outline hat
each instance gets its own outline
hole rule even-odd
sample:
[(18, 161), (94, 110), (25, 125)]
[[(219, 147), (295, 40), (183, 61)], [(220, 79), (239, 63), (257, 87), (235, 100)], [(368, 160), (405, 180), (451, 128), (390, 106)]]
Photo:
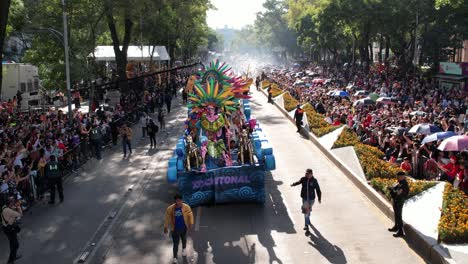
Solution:
[(397, 173), (397, 177), (402, 176), (406, 176), (406, 173), (402, 171), (401, 171)]

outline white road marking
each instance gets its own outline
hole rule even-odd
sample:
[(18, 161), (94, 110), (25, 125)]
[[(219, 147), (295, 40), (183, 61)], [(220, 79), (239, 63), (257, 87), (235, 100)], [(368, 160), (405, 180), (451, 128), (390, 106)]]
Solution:
[(199, 231), (200, 225), (200, 219), (202, 208), (200, 205), (198, 208), (197, 206), (197, 213), (195, 223), (195, 227), (194, 229), (195, 231)]

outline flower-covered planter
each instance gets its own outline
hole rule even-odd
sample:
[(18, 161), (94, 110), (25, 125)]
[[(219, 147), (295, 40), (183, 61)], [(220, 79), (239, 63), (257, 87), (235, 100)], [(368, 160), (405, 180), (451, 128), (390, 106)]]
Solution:
[(455, 190), (451, 184), (446, 184), (443, 199), (442, 214), (439, 223), (439, 240), (446, 243), (468, 243), (468, 196), (463, 191), (456, 189)]
[[(372, 187), (386, 196), (386, 198), (390, 200), (391, 198), (390, 192), (389, 192), (388, 188), (395, 184), (397, 182), (396, 179), (378, 178), (374, 178), (369, 182)], [(433, 187), (438, 183), (436, 182), (425, 181), (417, 180), (408, 180), (408, 182), (410, 190), (408, 197), (409, 198), (411, 198), (415, 196), (420, 194), (426, 190)]]

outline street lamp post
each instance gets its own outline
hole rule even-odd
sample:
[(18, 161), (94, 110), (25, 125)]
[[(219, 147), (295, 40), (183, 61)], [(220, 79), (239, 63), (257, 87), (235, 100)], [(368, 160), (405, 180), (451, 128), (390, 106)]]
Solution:
[(73, 117), (71, 103), (71, 94), (70, 79), (69, 58), (68, 36), (67, 19), (66, 0), (62, 0), (63, 12), (63, 27), (64, 31), (63, 35), (64, 45), (65, 61), (66, 83), (67, 92), (68, 110), (69, 124), (71, 127)]

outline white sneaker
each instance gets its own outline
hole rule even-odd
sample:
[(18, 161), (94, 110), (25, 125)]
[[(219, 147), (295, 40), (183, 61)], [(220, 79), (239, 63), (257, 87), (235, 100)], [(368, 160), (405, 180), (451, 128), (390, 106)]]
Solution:
[(178, 263), (177, 258), (174, 258), (173, 261), (173, 263), (176, 263), (174, 264)]
[(187, 252), (186, 249), (183, 249), (182, 252), (182, 256), (186, 257), (187, 256)]

